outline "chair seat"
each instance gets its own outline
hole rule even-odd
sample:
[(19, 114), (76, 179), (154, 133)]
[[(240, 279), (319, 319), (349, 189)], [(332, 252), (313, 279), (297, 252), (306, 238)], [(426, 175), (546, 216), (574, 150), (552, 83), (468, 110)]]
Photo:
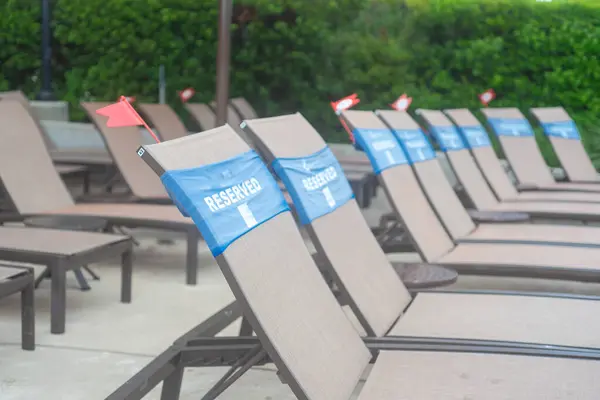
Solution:
[[(598, 315), (600, 311), (600, 301), (540, 296), (462, 293), (419, 293), (413, 301), (407, 311), (390, 331), (387, 336), (407, 336), (457, 339), (510, 341), (545, 344), (549, 345), (600, 348), (600, 320), (590, 318), (590, 315)], [(575, 326), (585, 326), (585, 329), (571, 329)]]
[(600, 362), (587, 360), (466, 353), (402, 351), (381, 352), (357, 400), (394, 400), (407, 399), (430, 400), (463, 400), (467, 399), (504, 400), (571, 400), (597, 400), (600, 389)]
[(0, 230), (0, 251), (28, 252), (33, 253), (63, 256), (69, 256), (93, 250), (108, 245), (119, 243), (130, 240), (127, 236), (85, 232), (66, 231), (51, 229), (25, 228), (16, 227), (2, 227)]

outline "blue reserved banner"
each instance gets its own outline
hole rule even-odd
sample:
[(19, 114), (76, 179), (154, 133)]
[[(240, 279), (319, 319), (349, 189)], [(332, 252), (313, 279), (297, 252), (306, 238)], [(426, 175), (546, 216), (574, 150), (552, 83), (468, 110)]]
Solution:
[(486, 147), (491, 146), (491, 141), (485, 130), (480, 124), (476, 126), (461, 126), (458, 128), (463, 137), (464, 140), (470, 148)]
[(580, 135), (577, 127), (574, 121), (570, 120), (571, 121), (567, 121), (548, 123), (542, 123), (542, 127), (544, 132), (546, 136), (551, 137), (563, 138), (567, 139), (580, 140)]
[(233, 242), (248, 232), (282, 212), (290, 210), (275, 180), (265, 165), (253, 150), (232, 158), (218, 163), (193, 168), (167, 171), (161, 177), (162, 182), (173, 201), (185, 216), (191, 217), (215, 257), (221, 254)]
[(532, 128), (528, 121), (524, 119), (509, 119), (490, 118), (488, 121), (496, 135), (501, 136), (526, 137), (535, 136)]
[(273, 169), (285, 185), (292, 199), (301, 223), (308, 224), (314, 220), (333, 211), (343, 205), (354, 197), (351, 187), (345, 176), (339, 163), (329, 148), (325, 148), (309, 156), (294, 158), (277, 158), (272, 163)]
[(386, 169), (399, 165), (408, 163), (408, 159), (394, 135), (389, 129), (355, 129), (353, 132), (357, 146), (357, 148), (365, 152), (371, 163), (376, 174), (380, 173)]
[(431, 131), (441, 150), (445, 152), (450, 151), (455, 151), (462, 150), (466, 148), (466, 146), (461, 136), (455, 126), (432, 126)]
[(408, 156), (409, 161), (412, 163), (422, 162), (436, 158), (436, 153), (428, 139), (421, 129), (400, 130), (396, 129), (393, 132), (405, 152)]

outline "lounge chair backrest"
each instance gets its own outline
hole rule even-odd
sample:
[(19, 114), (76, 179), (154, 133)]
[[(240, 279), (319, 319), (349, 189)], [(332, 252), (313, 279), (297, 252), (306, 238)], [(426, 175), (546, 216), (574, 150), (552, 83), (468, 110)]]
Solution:
[[(336, 280), (350, 297), (351, 307), (369, 335), (383, 336), (390, 329), (408, 304), (411, 298), (372, 233), (355, 200), (351, 198), (340, 206), (314, 219), (306, 224), (312, 240), (318, 250), (333, 268)], [(284, 116), (245, 121), (247, 133), (268, 150), (270, 160), (299, 159), (303, 160), (326, 149), (326, 143), (305, 118), (300, 113)], [(338, 164), (331, 167), (338, 171), (336, 178), (346, 180)], [(337, 183), (334, 181), (326, 186), (319, 186), (325, 190)], [(288, 190), (292, 194), (289, 182), (285, 182)], [(295, 201), (295, 209), (301, 206)]]
[(72, 197), (56, 170), (46, 147), (32, 116), (20, 102), (12, 100), (1, 100), (0, 105), (0, 136), (0, 181), (17, 211), (21, 214), (31, 214), (69, 207), (74, 204)]
[(202, 131), (208, 130), (212, 129), (216, 127), (216, 117), (213, 111), (209, 105), (201, 103), (186, 103), (185, 107)]
[[(369, 352), (327, 286), (315, 264), (290, 213), (283, 211), (251, 229), (229, 244), (216, 260), (261, 343), (298, 399), (323, 400), (348, 400), (371, 358)], [(144, 146), (145, 151), (167, 171), (195, 168), (223, 162), (251, 150), (228, 125), (208, 131), (154, 145)], [(273, 183), (260, 178), (260, 186), (266, 190), (276, 183), (267, 172)], [(203, 193), (186, 192), (192, 199), (202, 197)], [(218, 172), (215, 176), (215, 189), (220, 183)], [(202, 220), (195, 220), (202, 233)], [(248, 202), (249, 209), (257, 204)], [(232, 180), (239, 176), (234, 174)]]
[(157, 131), (162, 141), (166, 141), (175, 139), (186, 136), (188, 132), (185, 126), (181, 121), (173, 109), (168, 104), (155, 104), (143, 103), (138, 105), (141, 114)]
[[(228, 102), (227, 109), (227, 122), (250, 146), (253, 146), (252, 140), (251, 140), (240, 126), (242, 119), (235, 108)], [(214, 113), (216, 114), (216, 102), (212, 101), (210, 105)]]
[[(431, 151), (431, 155), (422, 159), (413, 158), (411, 160), (414, 171), (422, 188), (438, 216), (452, 238), (456, 239), (464, 237), (475, 229), (474, 224), (451, 185), (435, 153)], [(385, 124), (387, 128), (392, 130), (405, 149), (410, 146), (409, 139), (405, 139), (404, 132), (416, 129), (420, 130), (418, 125), (406, 111), (378, 110), (377, 114)], [(424, 241), (431, 240), (426, 233)], [(393, 182), (392, 185), (401, 185), (401, 182)], [(427, 137), (423, 136), (423, 140), (427, 141)]]
[(242, 97), (237, 97), (239, 98), (234, 98), (230, 99), (230, 103), (239, 114), (242, 120), (249, 120), (258, 118), (258, 115), (254, 109), (251, 105), (246, 99)]
[(136, 154), (137, 149), (144, 140), (140, 129), (136, 126), (110, 128), (106, 126), (107, 117), (96, 114), (96, 110), (109, 105), (111, 103), (95, 102), (82, 102), (81, 105), (90, 119), (101, 134), (107, 148), (119, 170), (123, 178), (129, 187), (133, 195), (142, 198), (160, 198), (165, 196), (165, 190), (159, 179), (153, 172)]
[(8, 91), (6, 92), (0, 92), (0, 100), (4, 99), (9, 100), (13, 100), (17, 101), (22, 104), (30, 115), (33, 121), (38, 129), (39, 133), (42, 137), (44, 142), (49, 150), (56, 149), (56, 145), (47, 134), (38, 119), (34, 112), (28, 99), (23, 92), (19, 91)]
[[(469, 151), (469, 143), (464, 133), (472, 133), (468, 131), (460, 133), (458, 128), (439, 110), (420, 110), (420, 116), (426, 121), (434, 135), (440, 129), (447, 129), (449, 133), (457, 136), (462, 140), (455, 140), (458, 144), (451, 149), (443, 148), (451, 168), (476, 209), (490, 209), (497, 205), (498, 201)], [(485, 132), (480, 130), (478, 134), (489, 140)], [(483, 140), (470, 136), (469, 140)], [(443, 201), (442, 197), (439, 202)]]
[(545, 134), (551, 143), (556, 154), (569, 180), (574, 182), (581, 181), (598, 181), (598, 174), (587, 153), (584, 147), (576, 125), (563, 107), (548, 107), (546, 108), (535, 108), (531, 109), (532, 113), (540, 123)]
[(477, 133), (482, 132), (487, 136), (487, 142), (484, 137), (480, 142), (476, 140), (470, 143), (470, 151), (481, 171), (497, 197), (502, 200), (512, 199), (516, 198), (518, 194), (516, 189), (497, 156), (484, 128), (476, 117), (467, 109), (449, 109), (444, 111), (448, 116), (457, 126), (465, 138), (468, 134), (468, 130), (473, 130)]
[(519, 183), (524, 184), (531, 184), (544, 185), (556, 183), (539, 150), (532, 127), (522, 113), (516, 108), (486, 108), (481, 111), (486, 117), (491, 128), (494, 133), (498, 138), (504, 153)]

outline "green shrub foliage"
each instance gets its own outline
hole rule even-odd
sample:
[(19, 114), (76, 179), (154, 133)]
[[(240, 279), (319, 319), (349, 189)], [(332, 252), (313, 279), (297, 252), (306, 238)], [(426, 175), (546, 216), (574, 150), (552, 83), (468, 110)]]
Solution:
[[(331, 141), (346, 139), (327, 102), (357, 91), (364, 109), (385, 108), (399, 95), (406, 92), (414, 98), (413, 108), (481, 107), (476, 95), (491, 86), (499, 94), (493, 106), (516, 106), (526, 112), (530, 107), (563, 105), (576, 120), (590, 154), (600, 162), (599, 114), (600, 64), (600, 2), (589, 0), (556, 0), (550, 3), (525, 0), (235, 0), (232, 28), (231, 96), (245, 96), (263, 116), (300, 111)], [(112, 100), (123, 94), (136, 96), (140, 101), (156, 101), (158, 88), (158, 65), (165, 65), (168, 88), (168, 101), (179, 110), (176, 91), (192, 85), (197, 91), (194, 101), (208, 102), (214, 98), (218, 2), (213, 0), (53, 0), (53, 85), (59, 97), (71, 102), (74, 118), (79, 117), (77, 103), (81, 100)], [(21, 88), (31, 96), (39, 89), (40, 45), (40, 2), (36, 0), (0, 0), (0, 90)], [(548, 162), (557, 163), (547, 143), (539, 139)]]

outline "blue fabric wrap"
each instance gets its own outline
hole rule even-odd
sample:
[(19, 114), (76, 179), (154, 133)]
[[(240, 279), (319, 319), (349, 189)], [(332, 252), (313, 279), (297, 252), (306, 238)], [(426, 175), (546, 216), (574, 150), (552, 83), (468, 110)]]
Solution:
[(546, 136), (551, 137), (563, 138), (567, 139), (580, 140), (580, 135), (577, 127), (574, 121), (570, 120), (571, 121), (566, 121), (547, 123), (541, 123), (544, 132)]
[(285, 185), (292, 199), (301, 224), (305, 225), (320, 217), (330, 213), (350, 200), (354, 197), (351, 187), (339, 163), (329, 148), (325, 148), (306, 157), (290, 158), (277, 158), (272, 163), (273, 169)]
[(421, 129), (396, 129), (392, 132), (407, 155), (410, 162), (415, 163), (430, 160), (436, 158), (436, 154), (429, 140)]
[(491, 118), (487, 120), (497, 136), (527, 137), (530, 137), (534, 135), (533, 129), (527, 120), (523, 119), (509, 119)]
[(485, 130), (481, 125), (475, 126), (462, 126), (458, 128), (463, 137), (464, 141), (470, 148), (487, 147), (491, 146), (491, 141)]
[(193, 168), (167, 171), (161, 177), (162, 182), (174, 202), (183, 214), (192, 218), (214, 256), (218, 256), (233, 242), (251, 230), (279, 214), (290, 210), (275, 180), (255, 151), (250, 151), (218, 163)]
[(378, 174), (387, 169), (402, 164), (408, 164), (408, 159), (394, 135), (389, 129), (354, 129), (353, 134), (358, 145), (357, 148), (365, 152), (369, 159), (373, 167), (375, 173)]
[(466, 146), (460, 134), (455, 126), (431, 126), (431, 132), (439, 146), (441, 150), (445, 152), (450, 151), (464, 150)]

